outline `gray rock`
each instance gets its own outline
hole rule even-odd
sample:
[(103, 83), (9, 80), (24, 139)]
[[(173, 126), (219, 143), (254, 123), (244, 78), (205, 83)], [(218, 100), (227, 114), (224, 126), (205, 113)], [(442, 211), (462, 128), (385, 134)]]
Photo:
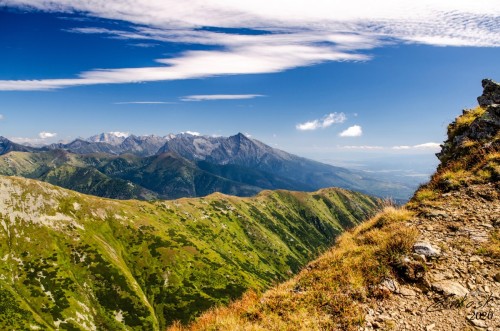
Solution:
[(396, 292), (395, 293), (399, 292), (399, 286), (398, 282), (394, 279), (390, 278), (386, 278), (381, 282), (380, 286), (385, 288), (392, 292)]
[(416, 296), (417, 294), (413, 289), (405, 287), (401, 287), (399, 290), (399, 294), (401, 294), (403, 296)]
[(426, 257), (438, 257), (442, 254), (441, 253), (440, 249), (433, 247), (430, 243), (424, 242), (418, 242), (414, 244), (413, 248), (413, 252), (417, 254), (423, 255)]
[(485, 322), (486, 321), (475, 319), (473, 320), (469, 320), (471, 324), (477, 327), (482, 328), (487, 328), (487, 326)]
[(443, 280), (441, 281), (432, 283), (432, 288), (437, 291), (442, 293), (448, 296), (465, 297), (469, 292), (467, 289), (460, 284), (454, 281), (448, 280)]

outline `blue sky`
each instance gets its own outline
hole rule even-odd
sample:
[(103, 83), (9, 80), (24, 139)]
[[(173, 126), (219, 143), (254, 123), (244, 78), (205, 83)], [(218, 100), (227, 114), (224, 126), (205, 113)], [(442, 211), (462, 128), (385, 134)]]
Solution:
[(445, 137), (446, 125), (466, 108), (475, 107), (482, 78), (500, 79), (500, 10), (494, 1), (419, 1), (418, 5), (408, 1), (301, 1), (263, 0), (245, 1), (160, 1), (0, 0), (0, 134), (19, 142), (45, 143), (111, 131), (162, 135), (187, 131), (226, 136), (242, 132), (271, 145), (299, 155), (333, 162), (388, 158), (398, 160), (413, 155), (434, 162), (433, 154)]

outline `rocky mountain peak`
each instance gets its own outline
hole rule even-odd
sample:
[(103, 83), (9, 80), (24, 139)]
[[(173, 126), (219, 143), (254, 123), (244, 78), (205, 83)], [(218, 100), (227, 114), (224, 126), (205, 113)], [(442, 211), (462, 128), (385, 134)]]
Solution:
[(108, 133), (103, 133), (92, 136), (87, 139), (86, 140), (90, 142), (102, 142), (107, 143), (113, 145), (117, 145), (121, 144), (124, 140), (130, 136), (130, 134), (129, 133), (121, 132), (106, 132)]
[(478, 102), (481, 107), (493, 106), (500, 107), (500, 84), (490, 79), (482, 79), (483, 94), (477, 98)]
[(484, 161), (479, 155), (485, 155), (500, 150), (500, 84), (488, 79), (482, 80), (483, 94), (477, 98), (479, 105), (477, 108), (463, 110), (463, 114), (448, 126), (448, 138), (442, 146), (442, 151), (437, 155), (441, 162), (440, 169), (448, 167), (450, 163), (459, 161), (464, 162), (464, 168), (476, 165)]

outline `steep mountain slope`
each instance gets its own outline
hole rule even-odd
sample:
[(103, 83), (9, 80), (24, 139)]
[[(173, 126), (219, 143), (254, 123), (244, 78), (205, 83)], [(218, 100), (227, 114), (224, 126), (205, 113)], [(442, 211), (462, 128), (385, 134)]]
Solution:
[(383, 197), (391, 196), (397, 199), (407, 199), (413, 190), (400, 183), (384, 182), (371, 178), (368, 174), (339, 167), (332, 166), (284, 152), (266, 145), (259, 141), (248, 137), (240, 133), (229, 138), (185, 135), (180, 135), (167, 141), (157, 153), (174, 152), (190, 160), (203, 160), (212, 164), (223, 165), (237, 165), (262, 171), (285, 178), (292, 179), (303, 186), (315, 189), (337, 186)]
[(294, 278), (261, 295), (251, 292), (228, 307), (214, 309), (203, 315), (193, 324), (187, 327), (177, 324), (169, 330), (423, 330), (500, 330), (500, 101), (500, 85), (489, 80), (483, 80), (484, 94), (478, 98), (481, 107), (466, 111), (448, 126), (448, 138), (438, 156), (442, 164), (429, 183), (418, 190), (406, 208), (399, 209), (389, 208), (370, 220), (339, 237), (334, 247), (306, 267)]
[(364, 195), (340, 189), (326, 189), (313, 193), (278, 191), (265, 191), (253, 198), (240, 198), (215, 194), (205, 198), (150, 202), (109, 200), (80, 194), (30, 179), (1, 176), (0, 182), (0, 330), (42, 329), (47, 330), (161, 330), (175, 320), (188, 321), (211, 306), (236, 298), (249, 288), (261, 289), (288, 277), (321, 252), (345, 229), (355, 225), (379, 208), (381, 201)]
[(32, 147), (20, 145), (13, 142), (4, 137), (0, 136), (0, 155), (2, 155), (8, 153), (12, 151), (19, 151), (28, 152), (35, 151), (38, 149)]
[[(109, 176), (94, 167), (96, 160), (90, 156), (83, 156), (69, 153), (62, 150), (32, 153), (17, 152), (13, 152), (0, 156), (0, 172), (2, 175), (15, 176), (21, 176), (41, 180), (66, 188), (72, 189), (79, 192), (105, 197), (121, 199), (141, 198), (142, 199), (153, 199), (158, 197), (158, 194), (152, 191), (126, 180), (116, 177)], [(105, 154), (101, 157), (107, 160), (114, 158)]]

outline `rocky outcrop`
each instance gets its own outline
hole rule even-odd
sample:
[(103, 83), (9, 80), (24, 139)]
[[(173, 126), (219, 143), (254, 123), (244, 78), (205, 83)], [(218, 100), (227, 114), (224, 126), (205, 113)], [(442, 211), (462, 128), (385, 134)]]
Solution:
[(478, 102), (481, 107), (496, 106), (500, 106), (500, 84), (497, 83), (490, 79), (482, 79), (483, 94), (477, 98)]
[[(480, 107), (472, 110), (466, 110), (448, 128), (448, 140), (444, 143), (442, 151), (437, 155), (442, 162), (430, 183), (417, 192), (409, 205), (417, 214), (411, 225), (421, 233), (412, 250), (425, 261), (425, 274), (419, 279), (401, 279), (399, 286), (407, 286), (417, 295), (408, 297), (395, 290), (390, 298), (365, 307), (366, 322), (360, 330), (372, 330), (390, 327), (397, 330), (500, 330), (500, 276), (498, 272), (500, 265), (500, 190), (498, 172), (500, 165), (498, 154), (500, 147), (500, 84), (486, 78), (482, 83), (484, 90), (478, 100)], [(460, 182), (460, 185), (447, 185), (448, 182)], [(426, 194), (434, 197), (427, 199), (421, 198)]]
[[(457, 188), (457, 182), (453, 183), (448, 173), (444, 178), (445, 170), (452, 171), (457, 168), (468, 175), (459, 180), (463, 185), (472, 182), (498, 182), (500, 178), (500, 169), (496, 164), (497, 154), (500, 150), (500, 106), (499, 102), (500, 84), (490, 80), (483, 80), (484, 92), (478, 99), (480, 106), (474, 109), (464, 110), (462, 115), (448, 126), (448, 139), (443, 143), (441, 153), (436, 154), (441, 162), (438, 171), (433, 177), (432, 183), (444, 188)], [(485, 177), (486, 172), (491, 175)]]

